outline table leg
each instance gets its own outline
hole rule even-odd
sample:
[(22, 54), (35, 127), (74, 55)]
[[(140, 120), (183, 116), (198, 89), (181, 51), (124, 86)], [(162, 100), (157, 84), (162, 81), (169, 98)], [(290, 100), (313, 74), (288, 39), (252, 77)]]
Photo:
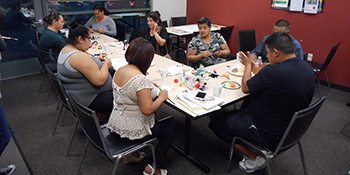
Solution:
[(185, 146), (184, 144), (185, 150), (183, 150), (174, 144), (173, 144), (172, 148), (180, 154), (197, 167), (203, 171), (203, 172), (208, 173), (210, 172), (210, 168), (208, 167), (204, 164), (195, 159), (191, 156), (190, 155), (190, 151), (191, 145), (190, 147), (191, 141), (191, 118), (189, 117), (184, 117), (186, 118), (185, 125)]
[(133, 18), (133, 23), (136, 29), (137, 28), (138, 28), (136, 24), (136, 18)]
[(181, 37), (177, 36), (177, 42), (176, 47), (175, 58), (178, 62), (179, 60), (178, 55), (179, 57), (180, 43), (180, 38)]
[(185, 154), (189, 155), (190, 153), (191, 137), (191, 119), (188, 117), (186, 117), (185, 128), (185, 133), (186, 131), (185, 136)]

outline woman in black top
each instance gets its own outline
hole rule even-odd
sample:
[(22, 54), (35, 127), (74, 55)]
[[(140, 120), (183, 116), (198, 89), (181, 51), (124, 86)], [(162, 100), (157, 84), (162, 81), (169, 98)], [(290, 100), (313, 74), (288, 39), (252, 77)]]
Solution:
[(146, 31), (145, 30), (144, 38), (151, 42), (155, 50), (155, 53), (163, 56), (167, 54), (166, 46), (167, 44), (166, 43), (168, 36), (168, 34), (165, 28), (160, 25), (161, 20), (160, 17), (160, 13), (157, 11), (151, 11), (147, 16), (147, 21), (148, 27)]

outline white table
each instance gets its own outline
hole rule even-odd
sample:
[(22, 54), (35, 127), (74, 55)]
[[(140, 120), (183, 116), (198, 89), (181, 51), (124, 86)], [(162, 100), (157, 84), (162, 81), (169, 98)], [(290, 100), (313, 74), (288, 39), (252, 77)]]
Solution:
[[(161, 56), (155, 55), (154, 57), (155, 65), (149, 68), (147, 77), (152, 81), (164, 86), (173, 86), (172, 90), (168, 93), (169, 99), (173, 102), (166, 101), (166, 104), (185, 115), (185, 136), (184, 151), (175, 145), (173, 145), (173, 148), (195, 165), (203, 171), (207, 173), (211, 170), (207, 166), (193, 158), (190, 154), (191, 146), (191, 122), (196, 119), (207, 116), (206, 114), (199, 116), (194, 113), (179, 102), (176, 95), (177, 93), (181, 93), (185, 90), (189, 90), (183, 86), (182, 87), (175, 85), (174, 80), (177, 76), (169, 76), (165, 82), (160, 82), (160, 76), (159, 69), (163, 68), (167, 68), (174, 65), (184, 66), (179, 63)], [(224, 104), (222, 106), (230, 105), (235, 103), (243, 99), (248, 94), (244, 94), (240, 89), (235, 90), (231, 90), (223, 88), (221, 94), (221, 98), (225, 100)], [(125, 63), (125, 58), (123, 53), (126, 53), (121, 44), (116, 46), (116, 47), (109, 45), (108, 53), (108, 57), (112, 60), (113, 67), (119, 68), (121, 66), (117, 63)], [(218, 74), (229, 74), (227, 66), (233, 65), (237, 60), (233, 60), (227, 62), (207, 67), (205, 69), (214, 71), (215, 69)], [(217, 78), (212, 78), (208, 80), (208, 84), (205, 90), (212, 95), (212, 85), (216, 83), (220, 83), (229, 80), (225, 77), (220, 76)], [(105, 40), (108, 43), (112, 43), (116, 42), (116, 39), (110, 37), (102, 34), (96, 34), (92, 35), (98, 37), (97, 41), (100, 43), (104, 43)], [(241, 77), (230, 75), (229, 77), (230, 81), (241, 83)], [(99, 50), (93, 49), (88, 50), (89, 54), (102, 53), (103, 49)]]
[[(198, 25), (196, 24), (190, 24), (188, 25), (176, 26), (172, 27), (168, 27), (166, 28), (168, 33), (177, 36), (182, 37), (190, 35), (199, 31), (198, 29)], [(211, 31), (216, 31), (220, 30), (222, 27), (226, 27), (225, 26), (214, 24), (212, 24), (211, 29)]]

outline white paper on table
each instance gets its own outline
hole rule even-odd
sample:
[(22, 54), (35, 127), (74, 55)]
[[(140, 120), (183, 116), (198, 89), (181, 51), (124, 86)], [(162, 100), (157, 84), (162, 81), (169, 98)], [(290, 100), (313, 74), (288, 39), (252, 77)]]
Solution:
[[(207, 110), (209, 110), (218, 106), (224, 103), (224, 100), (222, 98), (216, 97), (212, 95), (207, 93), (207, 94), (204, 101), (198, 100), (195, 98), (196, 94), (200, 91), (196, 90), (194, 91), (193, 91), (186, 93), (185, 98), (186, 99), (202, 107)], [(207, 100), (210, 99), (212, 100)]]
[(119, 48), (123, 48), (124, 45), (123, 42), (113, 42), (109, 44), (111, 45), (110, 46)]
[(177, 93), (178, 101), (179, 103), (184, 106), (198, 116), (203, 115), (210, 112), (218, 110), (222, 109), (221, 108), (220, 106), (215, 106), (217, 107), (212, 108), (209, 110), (207, 110), (200, 106), (188, 100), (184, 97), (187, 94), (185, 93), (179, 93), (178, 95)]
[(175, 75), (180, 73), (181, 70), (182, 72), (183, 67), (178, 65), (174, 65), (172, 66), (171, 66), (165, 69), (169, 70), (168, 71), (168, 75), (174, 76)]
[(304, 9), (304, 13), (317, 14), (319, 0), (305, 0)]
[(304, 0), (291, 0), (290, 5), (290, 11), (296, 11), (300, 12), (302, 11), (303, 1)]
[(117, 51), (116, 54), (119, 55), (125, 55), (126, 50), (121, 50), (123, 51)]
[[(196, 25), (183, 25), (185, 26), (181, 26), (173, 27), (173, 31), (179, 33), (189, 33), (198, 32), (198, 26)], [(212, 31), (221, 30), (219, 29), (221, 28), (216, 25), (212, 25), (211, 27), (211, 31)]]
[(128, 62), (124, 59), (111, 59), (112, 64), (113, 68), (117, 71), (119, 68), (124, 66), (128, 64)]

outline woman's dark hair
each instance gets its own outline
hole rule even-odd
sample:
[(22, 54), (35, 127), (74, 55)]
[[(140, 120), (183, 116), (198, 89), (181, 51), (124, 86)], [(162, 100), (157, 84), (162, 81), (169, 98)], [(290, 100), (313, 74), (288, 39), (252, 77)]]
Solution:
[(109, 15), (110, 13), (105, 7), (99, 4), (96, 4), (93, 8), (93, 10), (97, 10), (101, 12), (104, 11), (104, 15)]
[(149, 18), (153, 19), (153, 21), (157, 22), (158, 19), (158, 23), (157, 23), (158, 25), (161, 21), (160, 16), (161, 16), (159, 12), (157, 11), (151, 11), (153, 12), (149, 12), (147, 15), (147, 17), (151, 17)]
[(211, 27), (211, 20), (210, 19), (206, 17), (203, 17), (199, 19), (197, 25), (202, 24), (207, 24), (208, 27)]
[(54, 20), (58, 21), (60, 18), (60, 16), (63, 16), (59, 13), (57, 12), (54, 12), (50, 13), (47, 17), (46, 15), (43, 19), (44, 21), (47, 25), (51, 25), (53, 21)]
[(132, 64), (138, 67), (143, 74), (146, 75), (146, 73), (151, 64), (152, 61), (154, 56), (154, 49), (151, 43), (147, 40), (141, 37), (138, 37), (131, 42), (125, 54), (126, 61), (130, 64)]
[(83, 39), (88, 38), (89, 38), (89, 29), (84, 26), (80, 24), (76, 23), (75, 25), (71, 26), (71, 30), (70, 28), (69, 33), (67, 40), (66, 38), (66, 43), (70, 44), (75, 45), (77, 44), (77, 40), (80, 35)]

